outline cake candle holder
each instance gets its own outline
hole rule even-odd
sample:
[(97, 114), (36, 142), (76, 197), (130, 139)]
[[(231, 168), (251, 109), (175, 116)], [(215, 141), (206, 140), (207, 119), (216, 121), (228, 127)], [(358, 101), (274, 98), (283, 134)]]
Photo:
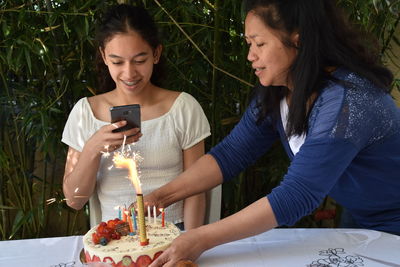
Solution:
[(149, 239), (147, 239), (146, 230), (145, 220), (144, 209), (143, 195), (141, 194), (137, 194), (138, 213), (139, 227), (139, 236), (140, 244), (141, 246), (145, 246), (149, 244)]

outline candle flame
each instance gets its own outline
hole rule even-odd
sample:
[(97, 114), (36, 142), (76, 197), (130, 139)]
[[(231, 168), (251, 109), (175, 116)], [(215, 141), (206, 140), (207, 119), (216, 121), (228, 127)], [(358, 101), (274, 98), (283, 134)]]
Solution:
[(133, 158), (128, 158), (123, 156), (123, 154), (119, 153), (115, 153), (113, 160), (116, 168), (127, 168), (129, 171), (129, 178), (131, 181), (135, 189), (137, 195), (138, 194), (142, 194), (140, 183), (138, 176), (136, 160)]

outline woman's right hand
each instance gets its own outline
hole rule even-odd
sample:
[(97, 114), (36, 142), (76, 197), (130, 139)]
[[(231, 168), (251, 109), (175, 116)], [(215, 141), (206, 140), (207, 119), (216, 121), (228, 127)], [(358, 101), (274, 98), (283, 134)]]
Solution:
[[(154, 205), (156, 208), (157, 216), (161, 213), (160, 208), (166, 208), (158, 199), (154, 191), (149, 194), (144, 196), (143, 198), (144, 206), (144, 211), (146, 216), (147, 214), (147, 206), (149, 206), (152, 208)], [(135, 210), (137, 210), (137, 202), (133, 202), (129, 207), (128, 209), (131, 210), (132, 208)]]
[(124, 136), (126, 136), (125, 144), (129, 144), (138, 141), (142, 135), (139, 128), (135, 128), (121, 132), (112, 132), (116, 129), (122, 127), (126, 125), (126, 121), (120, 121), (101, 127), (98, 131), (93, 134), (84, 147), (89, 147), (92, 151), (97, 153), (100, 152), (112, 152), (121, 147), (124, 140)]

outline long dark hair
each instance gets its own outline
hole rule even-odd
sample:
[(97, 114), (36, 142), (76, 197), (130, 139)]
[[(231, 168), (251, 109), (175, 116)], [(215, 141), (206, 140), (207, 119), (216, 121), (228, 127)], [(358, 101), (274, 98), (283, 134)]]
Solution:
[[(104, 50), (106, 43), (112, 39), (114, 35), (131, 31), (135, 31), (137, 33), (152, 47), (153, 51), (161, 44), (158, 30), (152, 18), (144, 8), (125, 4), (120, 4), (110, 8), (104, 15), (99, 24), (96, 31), (96, 40), (98, 47), (102, 50)], [(97, 48), (96, 59), (96, 69), (98, 76), (98, 87), (96, 92), (105, 92), (114, 89), (116, 85), (111, 76), (106, 65), (105, 65), (100, 52)], [(161, 55), (159, 62), (155, 64), (151, 78), (152, 83), (157, 86), (161, 86), (161, 82), (164, 77), (164, 65), (163, 58)]]
[[(289, 110), (287, 130), (288, 135), (300, 135), (307, 132), (309, 109), (308, 101), (313, 94), (319, 94), (327, 80), (334, 80), (327, 70), (328, 67), (343, 67), (364, 77), (386, 92), (390, 91), (390, 86), (393, 80), (393, 74), (381, 64), (378, 49), (374, 50), (372, 44), (366, 45), (365, 35), (350, 26), (343, 13), (337, 6), (335, 0), (244, 0), (244, 8), (246, 13), (251, 12), (260, 17), (267, 26), (280, 32), (283, 44), (289, 47), (296, 47), (298, 53), (296, 58), (289, 70), (289, 78), (294, 84)], [(279, 102), (288, 92), (288, 88), (266, 87), (259, 85), (254, 90), (259, 100), (260, 116), (258, 120), (262, 120), (265, 116), (270, 115), (276, 120), (279, 113)], [(297, 46), (289, 40), (289, 36), (296, 31), (299, 35), (299, 42)]]

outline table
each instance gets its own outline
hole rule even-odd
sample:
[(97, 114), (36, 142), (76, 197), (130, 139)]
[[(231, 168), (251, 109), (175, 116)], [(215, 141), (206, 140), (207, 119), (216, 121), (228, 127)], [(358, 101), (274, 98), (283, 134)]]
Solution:
[[(256, 236), (221, 245), (203, 253), (197, 262), (200, 267), (265, 267), (289, 267), (293, 266), (316, 267), (351, 267), (364, 267), (395, 266), (400, 267), (400, 236), (392, 235), (372, 230), (352, 229), (274, 229)], [(45, 238), (7, 241), (0, 241), (0, 266), (64, 267), (69, 266), (73, 267), (82, 266), (79, 259), (79, 255), (82, 248), (82, 236), (71, 236), (69, 237)]]

